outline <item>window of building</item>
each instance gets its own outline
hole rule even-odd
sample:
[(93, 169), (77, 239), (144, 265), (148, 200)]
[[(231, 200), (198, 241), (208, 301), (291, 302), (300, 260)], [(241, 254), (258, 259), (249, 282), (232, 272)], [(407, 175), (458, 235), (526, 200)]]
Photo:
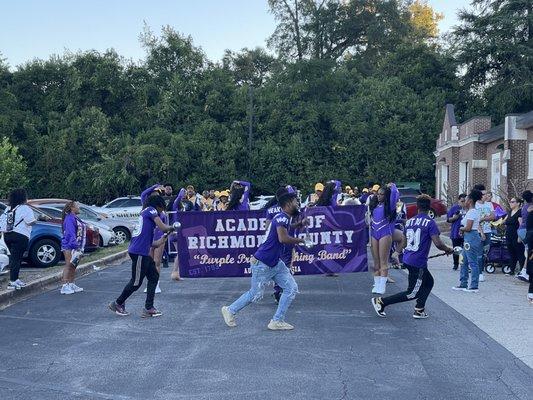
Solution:
[(470, 183), (469, 180), (470, 179), (469, 174), (469, 163), (467, 162), (460, 162), (459, 165), (459, 185), (458, 189), (459, 193), (465, 193), (468, 191)]

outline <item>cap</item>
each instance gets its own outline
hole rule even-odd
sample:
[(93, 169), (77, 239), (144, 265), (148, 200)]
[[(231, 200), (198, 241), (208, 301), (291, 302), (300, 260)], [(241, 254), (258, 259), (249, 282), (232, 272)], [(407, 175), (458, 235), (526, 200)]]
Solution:
[(219, 194), (219, 197), (229, 197), (229, 191), (227, 190), (223, 190), (225, 191), (221, 191)]
[(373, 184), (372, 191), (377, 191), (381, 188), (380, 187), (378, 184), (375, 184), (374, 186)]
[(351, 190), (352, 189), (348, 184), (345, 188), (345, 190)]
[(318, 182), (315, 186), (315, 191), (322, 191), (324, 190), (324, 186), (323, 184), (319, 182), (319, 184)]
[(367, 188), (363, 188), (362, 192), (364, 193), (368, 193), (369, 191), (369, 189)]
[(215, 196), (216, 197), (220, 197), (220, 194), (221, 192), (217, 190), (217, 191), (214, 192)]

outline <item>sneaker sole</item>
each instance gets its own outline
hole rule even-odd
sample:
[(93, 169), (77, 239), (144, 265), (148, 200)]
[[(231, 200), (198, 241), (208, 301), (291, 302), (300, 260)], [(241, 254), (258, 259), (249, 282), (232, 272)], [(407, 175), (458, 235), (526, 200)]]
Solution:
[(429, 316), (428, 315), (424, 316), (413, 315), (413, 318), (416, 319), (427, 319)]
[(121, 313), (117, 311), (110, 305), (108, 305), (108, 307), (111, 311), (117, 315), (122, 316), (129, 316), (129, 313)]
[(162, 316), (162, 313), (158, 313), (160, 314), (142, 314), (141, 317), (144, 318), (153, 318)]
[(283, 331), (294, 330), (294, 327), (290, 328), (279, 328), (271, 327), (267, 327), (269, 330), (274, 331)]
[(377, 305), (374, 301), (374, 299), (372, 299), (371, 302), (374, 309), (376, 313), (379, 317), (384, 318), (386, 317), (386, 314), (384, 313), (380, 313)]

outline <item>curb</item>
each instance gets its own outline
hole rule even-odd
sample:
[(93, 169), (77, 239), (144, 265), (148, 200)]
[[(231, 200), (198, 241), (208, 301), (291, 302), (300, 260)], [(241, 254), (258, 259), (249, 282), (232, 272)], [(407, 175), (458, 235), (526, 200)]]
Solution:
[[(52, 275), (44, 277), (30, 283), (22, 290), (16, 290), (5, 292), (0, 295), (0, 311), (16, 303), (34, 296), (49, 290), (56, 289), (61, 281), (63, 272), (61, 271), (55, 273)], [(79, 265), (76, 269), (76, 277), (78, 278), (94, 272), (93, 266), (97, 266), (103, 269), (109, 267), (111, 263), (126, 257), (128, 253), (127, 249), (118, 253), (110, 255), (95, 261)]]

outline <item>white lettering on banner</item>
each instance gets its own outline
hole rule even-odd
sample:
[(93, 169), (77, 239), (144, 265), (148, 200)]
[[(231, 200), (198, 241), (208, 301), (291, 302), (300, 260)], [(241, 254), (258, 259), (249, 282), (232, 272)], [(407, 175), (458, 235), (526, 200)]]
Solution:
[(227, 219), (217, 219), (216, 224), (215, 231), (218, 232), (243, 232), (264, 231), (266, 228), (266, 218), (245, 218), (236, 220), (229, 218)]

